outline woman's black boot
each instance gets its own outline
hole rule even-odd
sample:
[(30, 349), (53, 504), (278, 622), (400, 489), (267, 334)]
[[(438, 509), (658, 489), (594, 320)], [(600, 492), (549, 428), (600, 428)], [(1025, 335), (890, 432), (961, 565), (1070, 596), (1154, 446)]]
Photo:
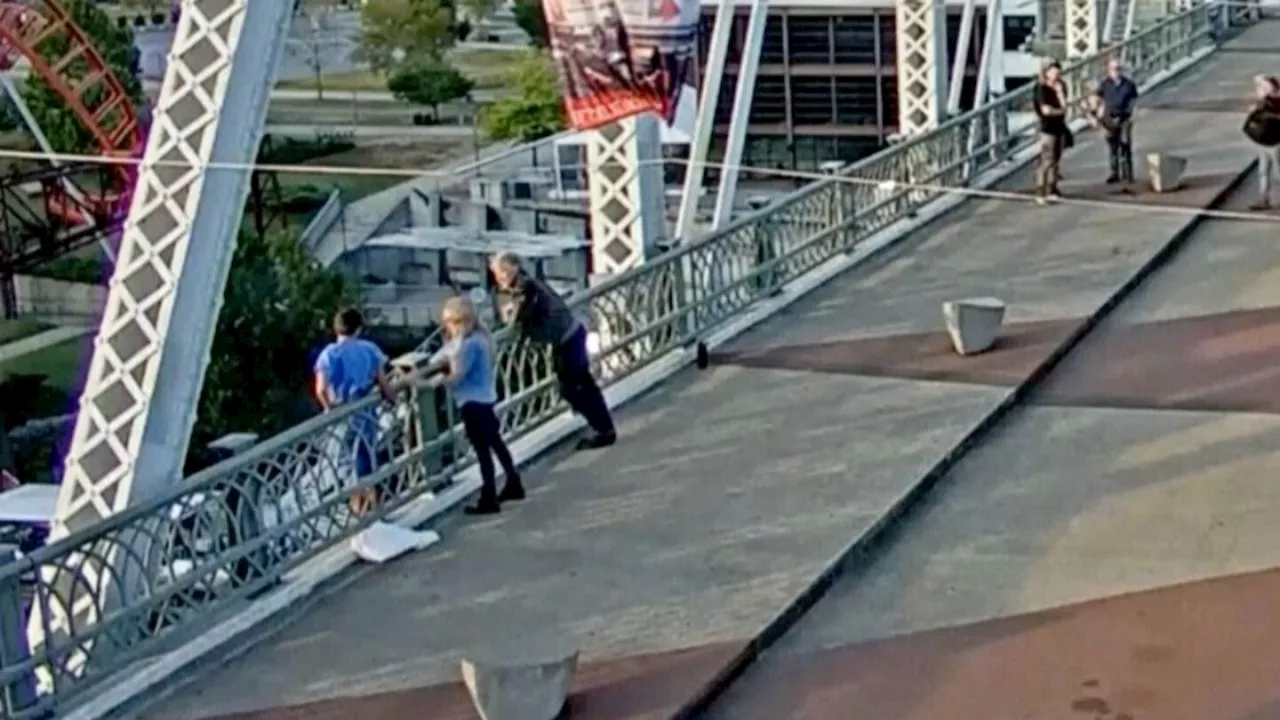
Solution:
[(464, 508), (464, 513), (468, 515), (488, 515), (500, 513), (500, 504), (492, 486), (487, 486), (481, 490), (480, 496), (477, 502)]

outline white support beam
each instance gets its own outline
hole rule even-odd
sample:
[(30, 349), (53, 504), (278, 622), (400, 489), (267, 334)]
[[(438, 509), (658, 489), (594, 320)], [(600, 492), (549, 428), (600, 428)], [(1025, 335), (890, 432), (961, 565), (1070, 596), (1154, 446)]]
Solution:
[(1099, 48), (1098, 0), (1067, 0), (1066, 11), (1066, 51), (1069, 59), (1079, 59), (1091, 56), (1097, 53)]
[(768, 0), (752, 0), (750, 13), (739, 68), (729, 129), (712, 222), (712, 230), (722, 228), (731, 219), (749, 122), (768, 12)]
[(675, 232), (676, 241), (685, 242), (691, 238), (696, 220), (698, 205), (702, 194), (705, 172), (705, 164), (714, 132), (721, 83), (724, 73), (735, 13), (734, 0), (721, 0), (717, 11), (714, 30), (709, 45), (702, 82), (703, 86), (692, 136), (681, 201)]
[(975, 106), (981, 106), (990, 99), (1005, 92), (1005, 80), (1003, 64), (1003, 21), (1000, 3), (996, 0), (991, 0), (988, 4), (985, 30), (977, 76)]
[[(948, 115), (953, 116), (960, 113), (963, 101), (963, 82), (967, 68), (967, 59), (972, 41), (976, 10), (976, 0), (965, 0), (962, 12), (961, 23), (956, 48), (956, 56), (952, 64), (947, 111)], [(981, 102), (980, 95), (975, 98), (975, 106)], [(998, 1), (989, 3), (993, 5), (998, 5)]]
[(985, 48), (989, 48), (989, 56), (983, 63), (983, 67), (988, 70), (987, 93), (986, 98), (990, 99), (1004, 94), (1007, 90), (1005, 61), (1006, 53), (1004, 52), (1005, 42), (1003, 15), (1003, 9), (999, 0), (989, 0), (988, 9)]
[(659, 119), (650, 113), (629, 118), (587, 133), (587, 155), (592, 241), (591, 251), (593, 276), (606, 277), (638, 267), (654, 254), (664, 232), (664, 208)]
[(1118, 29), (1122, 26), (1122, 20), (1119, 16), (1123, 6), (1119, 0), (1106, 0), (1101, 38), (1103, 44), (1108, 44), (1116, 42)]
[(899, 135), (908, 136), (935, 129), (941, 121), (945, 108), (947, 71), (945, 6), (943, 0), (895, 0), (896, 19), (897, 71), (899, 98)]
[[(183, 0), (170, 54), (126, 223), (68, 454), (52, 534), (55, 539), (89, 528), (115, 513), (175, 487), (179, 483), (249, 184), (293, 4), (255, 0)], [(102, 558), (85, 560), (77, 589), (58, 596), (75, 599), (74, 608), (56, 607), (47, 622), (54, 633), (63, 633), (70, 622), (84, 628), (106, 610), (105, 599), (130, 590), (112, 587), (124, 574), (148, 571), (137, 564), (150, 550), (136, 548), (126, 571), (115, 566), (128, 551), (111, 547)], [(42, 619), (34, 612), (30, 627), (34, 646), (43, 641)]]
[(1141, 0), (1126, 0), (1126, 8), (1123, 32), (1120, 38), (1121, 42), (1127, 42), (1133, 35), (1137, 27), (1139, 4)]
[[(593, 284), (604, 281), (617, 274), (638, 268), (657, 252), (665, 230), (664, 186), (661, 166), (660, 119), (652, 113), (628, 118), (587, 133), (587, 154), (590, 213), (592, 271), (588, 282)], [(664, 302), (667, 298), (631, 296), (624, 301), (601, 305), (597, 315), (591, 319), (599, 348), (611, 348), (615, 338), (626, 337), (639, 328), (628, 306), (632, 303)], [(651, 343), (662, 339), (650, 337), (637, 343), (632, 343), (603, 361), (600, 369), (607, 374), (627, 366), (636, 353), (643, 354)]]

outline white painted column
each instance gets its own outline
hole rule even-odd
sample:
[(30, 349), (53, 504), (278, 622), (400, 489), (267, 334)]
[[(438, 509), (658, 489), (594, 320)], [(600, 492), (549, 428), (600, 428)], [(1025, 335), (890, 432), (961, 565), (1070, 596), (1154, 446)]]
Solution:
[(1066, 46), (1068, 59), (1074, 60), (1088, 57), (1097, 53), (1099, 49), (1098, 5), (1096, 0), (1066, 0)]
[(588, 181), (591, 216), (593, 275), (607, 276), (627, 271), (641, 265), (656, 252), (656, 248), (664, 234), (663, 180), (661, 164), (660, 120), (652, 114), (644, 114), (620, 121), (587, 134)]
[(942, 0), (895, 0), (896, 15), (897, 71), (899, 98), (899, 135), (908, 136), (935, 129), (944, 117), (947, 79), (945, 4)]
[[(179, 482), (245, 202), (280, 55), (291, 16), (292, 3), (254, 0), (184, 0), (121, 244), (66, 463), (52, 535), (55, 539), (88, 529), (117, 512), (175, 487)], [(136, 566), (144, 551), (122, 571), (123, 551), (117, 547), (98, 559), (85, 559), (75, 607), (56, 608), (50, 622), (54, 633), (95, 621), (118, 578), (149, 569)], [(32, 614), (33, 647), (43, 641), (41, 617)]]
[[(952, 116), (958, 114), (962, 106), (963, 81), (967, 68), (967, 57), (969, 53), (973, 34), (976, 10), (975, 0), (965, 0), (963, 8), (960, 29), (960, 36), (957, 40), (956, 57), (952, 65), (947, 108), (947, 113)], [(975, 101), (975, 107), (981, 103), (981, 91), (980, 88)], [(998, 6), (998, 1), (989, 4)]]
[[(658, 251), (658, 246), (665, 233), (663, 182), (661, 165), (660, 120), (651, 113), (629, 118), (588, 133), (587, 157), (590, 204), (592, 274), (589, 282), (595, 285), (617, 274), (640, 267)], [(645, 318), (635, 314), (629, 303), (644, 307), (649, 298), (631, 297), (598, 304), (593, 319), (596, 347), (606, 349), (611, 347), (615, 338), (621, 338), (645, 323)], [(629, 352), (619, 352), (603, 362), (601, 369), (606, 376), (629, 363)], [(641, 354), (646, 348), (633, 346), (628, 349)]]
[(765, 28), (767, 23), (768, 0), (752, 0), (751, 9), (741, 57), (722, 169), (715, 204), (712, 226), (716, 230), (727, 224), (731, 218), (745, 145)]
[(723, 78), (735, 11), (734, 0), (721, 0), (717, 11), (714, 28), (709, 45), (702, 82), (702, 90), (693, 132), (690, 142), (681, 201), (674, 237), (681, 242), (689, 241), (694, 231), (699, 203), (704, 186), (705, 164), (714, 133), (721, 82)]

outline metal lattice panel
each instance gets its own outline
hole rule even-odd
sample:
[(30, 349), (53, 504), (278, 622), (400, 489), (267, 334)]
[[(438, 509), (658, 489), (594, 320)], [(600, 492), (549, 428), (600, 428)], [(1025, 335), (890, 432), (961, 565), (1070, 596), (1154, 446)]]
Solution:
[(663, 216), (661, 167), (657, 162), (660, 139), (657, 119), (651, 116), (641, 116), (627, 119), (604, 127), (588, 135), (588, 180), (590, 193), (593, 273), (602, 276), (617, 274), (640, 266), (650, 256), (662, 233)]
[(912, 135), (935, 129), (943, 118), (945, 110), (947, 58), (945, 4), (940, 0), (898, 0), (895, 4), (896, 19), (897, 65), (899, 108), (899, 134)]
[[(651, 115), (640, 115), (606, 126), (589, 134), (587, 157), (591, 215), (592, 261), (593, 280), (601, 280), (641, 267), (655, 254), (664, 223), (663, 182), (660, 163), (660, 138), (657, 118)], [(634, 330), (634, 308), (655, 300), (637, 295), (626, 302), (609, 306), (590, 319), (602, 347), (611, 346), (615, 338), (624, 337)], [(608, 373), (616, 364), (629, 362), (630, 348), (608, 358), (603, 369)]]
[(1066, 0), (1066, 43), (1068, 58), (1073, 59), (1088, 57), (1098, 52), (1099, 46), (1099, 16), (1097, 0)]
[[(119, 249), (69, 451), (53, 531), (54, 538), (89, 529), (107, 517), (178, 484), (249, 182), (248, 164), (254, 160), (290, 14), (290, 4), (239, 0), (185, 0)], [(113, 572), (114, 558), (104, 556), (84, 569), (78, 601), (66, 616), (49, 619), (55, 634), (100, 614), (112, 585), (131, 584)], [(33, 615), (33, 640), (42, 639), (41, 619)]]

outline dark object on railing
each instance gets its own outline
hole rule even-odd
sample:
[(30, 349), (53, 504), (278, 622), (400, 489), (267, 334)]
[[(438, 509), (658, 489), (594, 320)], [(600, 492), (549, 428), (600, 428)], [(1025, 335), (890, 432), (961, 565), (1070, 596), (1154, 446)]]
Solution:
[[(30, 658), (30, 650), (28, 645), (26, 615), (22, 589), (17, 575), (0, 576), (0, 666), (8, 668), (27, 662)], [(1, 689), (3, 695), (0, 705), (5, 717), (15, 717), (34, 707), (39, 701), (34, 670), (18, 677)], [(0, 546), (0, 568), (17, 560), (17, 550), (12, 546)]]
[[(226, 536), (220, 539), (220, 545), (230, 548), (249, 543), (270, 527), (262, 526), (262, 509), (274, 501), (267, 496), (259, 473), (242, 473), (234, 476), (219, 492), (226, 515)], [(269, 547), (263, 547), (260, 551), (237, 560), (229, 571), (232, 587), (238, 587), (251, 583), (263, 577), (264, 569), (270, 565)], [(232, 433), (210, 443), (208, 447), (221, 462), (252, 448), (259, 438), (255, 433)], [(198, 531), (195, 527), (183, 527), (188, 537), (194, 537)], [(257, 594), (278, 584), (278, 578), (262, 588)], [(260, 472), (270, 472), (265, 468), (259, 468)]]
[(696, 367), (700, 370), (704, 370), (708, 368), (710, 359), (708, 349), (704, 342), (699, 341), (696, 345), (696, 355), (695, 359)]

